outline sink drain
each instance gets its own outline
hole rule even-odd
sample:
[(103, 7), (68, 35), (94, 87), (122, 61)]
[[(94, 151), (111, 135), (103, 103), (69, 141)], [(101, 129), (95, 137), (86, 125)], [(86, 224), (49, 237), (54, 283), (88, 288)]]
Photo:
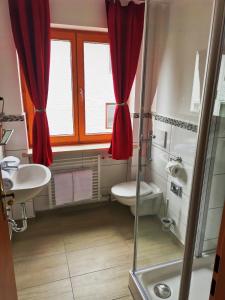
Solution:
[(169, 286), (163, 283), (159, 283), (154, 286), (154, 291), (155, 295), (162, 299), (166, 299), (170, 297), (171, 295), (171, 290)]

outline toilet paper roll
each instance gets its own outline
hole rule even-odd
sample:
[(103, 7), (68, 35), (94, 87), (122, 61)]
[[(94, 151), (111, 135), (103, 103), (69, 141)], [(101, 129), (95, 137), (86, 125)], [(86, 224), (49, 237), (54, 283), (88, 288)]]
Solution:
[(10, 174), (7, 172), (3, 170), (1, 171), (2, 173), (2, 178), (4, 191), (6, 192), (12, 189), (13, 187), (13, 182), (11, 178), (10, 179)]
[(176, 161), (169, 161), (166, 166), (166, 171), (173, 177), (179, 177), (181, 171), (183, 167), (182, 167), (181, 163), (180, 163)]

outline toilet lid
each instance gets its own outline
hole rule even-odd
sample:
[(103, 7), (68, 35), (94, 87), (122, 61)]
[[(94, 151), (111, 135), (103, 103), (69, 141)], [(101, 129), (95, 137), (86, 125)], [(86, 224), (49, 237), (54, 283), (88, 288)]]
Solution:
[[(126, 182), (113, 186), (111, 190), (112, 194), (117, 195), (121, 197), (135, 197), (136, 195), (136, 181), (129, 181), (131, 182)], [(141, 181), (140, 184), (140, 194), (141, 196), (154, 193), (152, 187), (145, 182)]]

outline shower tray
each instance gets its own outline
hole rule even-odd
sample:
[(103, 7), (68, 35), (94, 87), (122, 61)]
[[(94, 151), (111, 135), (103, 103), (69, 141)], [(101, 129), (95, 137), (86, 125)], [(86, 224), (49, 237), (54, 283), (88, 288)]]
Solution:
[[(129, 286), (135, 300), (161, 300), (159, 299), (177, 300), (179, 295), (179, 288), (181, 275), (182, 265), (182, 261), (180, 260), (178, 261), (172, 262), (165, 265), (156, 266), (140, 271), (136, 272), (135, 274), (131, 272), (130, 275)], [(210, 291), (211, 282), (212, 278), (212, 272), (214, 260), (214, 255), (209, 255), (199, 258), (195, 258), (194, 262), (190, 293), (189, 300), (203, 300), (208, 299)], [(155, 294), (154, 288), (159, 284), (164, 284), (168, 286), (171, 291), (171, 295), (166, 298), (161, 298)]]

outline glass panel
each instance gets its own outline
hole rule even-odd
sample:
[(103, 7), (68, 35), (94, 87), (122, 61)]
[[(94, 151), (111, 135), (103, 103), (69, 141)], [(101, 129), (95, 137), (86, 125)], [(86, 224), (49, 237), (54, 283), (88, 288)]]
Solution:
[[(149, 64), (145, 81), (145, 85), (149, 86), (148, 95), (145, 100), (144, 107), (149, 107), (149, 103), (153, 103), (150, 111), (158, 116), (152, 118), (152, 124), (147, 124), (149, 120), (143, 119), (144, 124), (142, 133), (145, 141), (153, 134), (154, 138), (148, 143), (143, 142), (142, 161), (140, 173), (140, 181), (141, 191), (138, 206), (138, 224), (136, 234), (136, 253), (134, 274), (138, 280), (147, 299), (159, 299), (160, 287), (154, 287), (156, 283), (162, 282), (168, 285), (171, 295), (163, 298), (174, 300), (178, 299), (181, 272), (188, 218), (188, 213), (197, 140), (197, 127), (201, 105), (201, 100), (209, 38), (213, 1), (191, 0), (174, 0), (164, 4), (160, 1), (150, 3), (148, 52)], [(143, 195), (144, 187), (142, 182), (147, 182), (152, 189), (152, 193)], [(205, 277), (208, 281), (208, 272)], [(203, 289), (200, 282), (200, 290)]]
[[(201, 259), (204, 263), (201, 269), (196, 268), (197, 259), (195, 259), (192, 274), (192, 280), (195, 279), (195, 285), (205, 285), (205, 300), (209, 295), (213, 270), (213, 265), (215, 258), (215, 254), (217, 246), (224, 205), (225, 193), (225, 158), (224, 154), (225, 144), (225, 124), (224, 105), (225, 101), (224, 86), (225, 63), (224, 54), (222, 54), (221, 59), (220, 71), (217, 86), (217, 91), (214, 106), (214, 112), (211, 121), (211, 130), (209, 144), (208, 142), (206, 169), (204, 176), (204, 183), (202, 193), (201, 213), (200, 213), (196, 247), (196, 254), (199, 258), (203, 253), (207, 255), (206, 257)], [(225, 48), (225, 39), (224, 41), (224, 50)], [(202, 282), (203, 275), (205, 279)]]
[(50, 69), (49, 88), (47, 108), (47, 112), (50, 131), (50, 136), (74, 135), (73, 110), (72, 86), (71, 57), (71, 45), (70, 41), (51, 40), (51, 54)]
[(107, 127), (107, 122), (106, 117), (107, 113), (106, 109), (107, 107), (106, 103), (115, 103), (115, 99), (113, 87), (113, 83), (111, 66), (109, 45), (97, 43), (85, 42), (84, 45), (84, 63), (85, 85), (85, 128), (86, 134), (98, 134), (111, 133), (112, 129)]

